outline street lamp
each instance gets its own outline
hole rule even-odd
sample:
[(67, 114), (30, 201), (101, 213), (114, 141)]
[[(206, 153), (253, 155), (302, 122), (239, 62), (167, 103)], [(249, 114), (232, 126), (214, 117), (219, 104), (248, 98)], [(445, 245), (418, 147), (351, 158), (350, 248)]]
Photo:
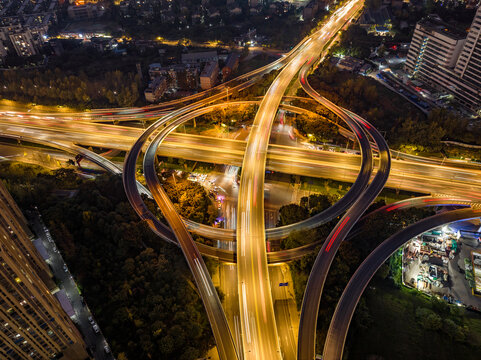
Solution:
[(225, 125), (227, 124), (221, 123), (221, 125), (222, 127), (227, 129), (228, 135), (229, 133), (229, 126)]

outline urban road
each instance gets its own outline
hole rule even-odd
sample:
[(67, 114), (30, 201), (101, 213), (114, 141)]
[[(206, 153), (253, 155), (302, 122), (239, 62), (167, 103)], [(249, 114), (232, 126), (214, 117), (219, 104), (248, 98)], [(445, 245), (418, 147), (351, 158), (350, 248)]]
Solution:
[[(386, 187), (423, 193), (456, 195), (461, 196), (466, 195), (474, 198), (481, 199), (481, 170), (459, 167), (465, 164), (447, 163), (443, 165), (427, 162), (422, 158), (420, 162), (413, 158), (409, 160), (393, 160), (391, 172)], [(293, 174), (323, 178), (332, 178), (340, 181), (353, 182), (358, 175), (361, 164), (361, 158), (357, 155), (271, 144), (268, 149), (266, 169)], [(222, 161), (229, 165), (241, 166), (242, 162), (242, 154), (245, 148), (245, 142), (241, 141), (175, 133), (171, 133), (158, 151), (159, 155), (185, 158), (191, 160), (218, 163)], [(33, 137), (37, 139), (56, 139), (64, 142), (68, 141), (91, 146), (108, 147), (127, 149), (133, 144), (136, 135), (130, 136), (123, 140), (123, 129), (115, 130), (115, 126), (104, 125), (108, 134), (102, 134), (101, 130), (93, 130), (80, 134), (74, 128), (64, 128), (47, 125), (41, 127), (25, 124), (16, 126), (0, 120), (0, 131), (4, 134), (9, 134), (21, 137)], [(140, 129), (125, 128), (138, 134)], [(118, 142), (122, 142), (122, 146), (117, 146)], [(76, 125), (77, 129), (83, 125)], [(99, 141), (95, 140), (104, 137)]]
[(32, 228), (37, 236), (41, 241), (46, 250), (49, 257), (48, 262), (53, 274), (59, 285), (60, 290), (64, 290), (75, 313), (73, 320), (78, 327), (88, 348), (94, 356), (96, 360), (113, 360), (112, 352), (106, 353), (103, 347), (108, 346), (102, 332), (95, 333), (89, 320), (89, 317), (94, 318), (87, 305), (80, 294), (76, 284), (56, 246), (54, 240), (38, 212), (32, 212), (30, 222)]
[[(449, 198), (426, 197), (392, 204), (380, 210), (386, 212), (410, 207), (450, 203), (469, 206), (471, 200), (481, 199), (479, 170), (466, 167), (443, 166), (436, 161), (414, 157), (407, 161), (393, 162), (392, 173), (388, 180), (391, 162), (388, 148), (380, 134), (366, 120), (319, 97), (306, 81), (307, 72), (313, 60), (317, 58), (344, 25), (358, 13), (362, 5), (362, 1), (351, 1), (336, 11), (320, 30), (303, 40), (283, 58), (238, 79), (218, 87), (211, 93), (200, 93), (187, 101), (201, 100), (178, 110), (171, 110), (174, 106), (185, 102), (181, 100), (148, 109), (116, 109), (110, 113), (102, 109), (90, 114), (74, 115), (94, 120), (107, 117), (134, 118), (146, 111), (155, 116), (169, 112), (139, 136), (139, 131), (131, 128), (105, 126), (102, 130), (93, 132), (85, 122), (75, 129), (51, 117), (57, 123), (53, 128), (44, 123), (45, 118), (34, 115), (22, 124), (22, 115), (7, 114), (0, 119), (0, 130), (20, 139), (32, 139), (45, 142), (72, 153), (84, 153), (100, 166), (115, 173), (122, 172), (117, 166), (73, 144), (96, 141), (97, 146), (130, 149), (123, 172), (125, 188), (130, 201), (136, 210), (161, 237), (180, 245), (192, 271), (211, 322), (221, 359), (236, 359), (240, 353), (244, 359), (282, 359), (273, 306), (267, 266), (269, 256), (266, 252), (265, 239), (285, 236), (290, 229), (277, 235), (266, 232), (264, 224), (264, 188), (264, 171), (270, 167), (282, 172), (297, 174), (303, 171), (309, 175), (356, 182), (357, 189), (344, 199), (349, 208), (321, 247), (308, 283), (301, 313), (298, 347), (298, 359), (313, 359), (315, 355), (315, 323), (324, 280), (335, 252), (356, 222), (385, 185), (422, 192), (453, 195)], [(237, 214), (237, 272), (239, 311), (237, 317), (235, 338), (239, 337), (239, 318), (242, 349), (238, 353), (214, 287), (200, 255), (201, 246), (198, 250), (180, 217), (163, 191), (157, 179), (153, 160), (156, 154), (172, 154), (217, 163), (218, 159), (227, 164), (242, 165)], [(271, 129), (282, 98), (289, 83), (298, 72), (303, 87), (310, 96), (340, 116), (360, 143), (361, 157), (269, 144)], [(206, 106), (227, 96), (230, 87), (239, 91), (251, 85), (261, 74), (283, 67), (261, 101), (248, 142), (173, 134), (164, 139), (175, 127)], [(344, 292), (333, 319), (324, 350), (324, 359), (340, 359), (349, 323), (362, 291), (377, 268), (396, 248), (416, 234), (439, 224), (463, 218), (478, 217), (479, 210), (465, 209), (451, 212), (422, 221), (393, 236), (373, 252), (358, 270)], [(139, 194), (149, 192), (135, 181), (135, 164), (144, 144), (151, 139), (144, 161), (144, 171), (150, 191), (163, 212), (172, 230), (159, 222), (146, 208)], [(65, 288), (73, 303), (85, 332), (91, 327), (88, 321), (89, 311), (83, 307), (75, 285), (66, 271), (54, 268), (55, 273), (66, 282)], [(102, 336), (87, 336), (89, 344), (95, 344), (96, 358), (110, 358), (99, 353), (105, 343)], [(374, 141), (373, 145), (379, 153), (379, 160), (375, 161), (377, 171), (372, 173), (372, 146), (367, 140), (368, 134)], [(284, 252), (278, 256), (278, 262), (291, 259)], [(283, 342), (294, 343), (286, 334), (280, 334)], [(330, 209), (333, 218), (343, 212)], [(234, 239), (232, 231), (224, 236), (230, 240)], [(236, 260), (231, 251), (230, 260)], [(288, 319), (287, 312), (280, 317)], [(214, 230), (212, 236), (221, 235)], [(329, 218), (325, 213), (321, 218)]]

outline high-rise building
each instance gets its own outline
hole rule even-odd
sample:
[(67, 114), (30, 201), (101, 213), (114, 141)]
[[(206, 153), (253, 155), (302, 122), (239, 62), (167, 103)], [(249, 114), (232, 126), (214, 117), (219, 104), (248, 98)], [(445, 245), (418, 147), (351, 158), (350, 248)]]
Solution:
[(47, 37), (48, 28), (53, 24), (57, 22), (57, 14), (58, 0), (45, 0), (43, 1), (8, 1), (0, 2), (0, 40), (3, 44), (0, 50), (0, 60), (7, 47), (9, 53), (13, 55), (15, 53), (20, 57), (25, 57), (38, 54), (41, 50)]
[(1, 181), (0, 182), (0, 358), (5, 360), (16, 359), (50, 359), (50, 358), (83, 360), (88, 358), (81, 335), (63, 309), (58, 301), (51, 293), (45, 277), (50, 273), (48, 267), (38, 254), (31, 240), (32, 236), (27, 227), (27, 221)]
[(454, 70), (457, 75), (463, 79), (473, 84), (473, 85), (481, 87), (481, 6), (478, 10), (472, 23), (465, 43)]
[(457, 101), (462, 105), (475, 112), (481, 112), (481, 7), (476, 14), (467, 37), (465, 33), (454, 29), (442, 21), (439, 17), (431, 16), (417, 23), (406, 61), (406, 69), (413, 78), (417, 78), (433, 86), (453, 94)]

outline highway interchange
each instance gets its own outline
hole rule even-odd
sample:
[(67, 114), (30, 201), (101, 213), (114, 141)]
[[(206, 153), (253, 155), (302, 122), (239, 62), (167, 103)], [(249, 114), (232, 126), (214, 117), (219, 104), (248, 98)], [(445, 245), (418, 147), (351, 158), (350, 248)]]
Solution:
[[(353, 119), (363, 126), (356, 134), (361, 138), (366, 138), (368, 133), (376, 144), (380, 155), (379, 168), (372, 181), (358, 198), (354, 204), (343, 216), (326, 239), (317, 256), (307, 283), (302, 305), (298, 346), (298, 359), (313, 359), (315, 355), (315, 341), (317, 317), (322, 292), (329, 268), (341, 243), (346, 237), (355, 224), (382, 190), (388, 179), (391, 165), (391, 161), (389, 149), (384, 139), (376, 129), (366, 121), (352, 115)], [(300, 71), (301, 83), (305, 91), (322, 104), (336, 113), (342, 118), (352, 117), (344, 110), (339, 108), (320, 96), (307, 84), (306, 77), (307, 65)], [(370, 148), (361, 148), (369, 152)]]
[[(355, 273), (342, 295), (332, 321), (324, 348), (323, 359), (341, 359), (349, 323), (361, 294), (376, 271), (393, 252), (414, 236), (437, 226), (454, 221), (479, 217), (479, 210), (469, 206), (481, 198), (480, 170), (475, 167), (458, 167), (456, 163), (442, 164), (434, 160), (412, 157), (397, 161), (391, 159), (391, 153), (383, 137), (369, 122), (319, 96), (307, 81), (308, 72), (323, 54), (340, 29), (359, 13), (363, 1), (353, 0), (340, 7), (320, 29), (304, 39), (284, 57), (273, 63), (214, 88), (210, 92), (144, 109), (101, 110), (76, 114), (49, 114), (24, 116), (13, 112), (0, 117), (0, 130), (2, 135), (60, 149), (72, 154), (79, 154), (110, 172), (122, 175), (127, 196), (134, 209), (161, 238), (180, 246), (191, 270), (211, 324), (220, 359), (278, 359), (293, 358), (311, 360), (315, 358), (315, 332), (320, 300), (327, 273), (341, 242), (347, 238), (363, 214), (385, 186), (444, 195), (411, 199), (386, 206), (376, 211), (390, 211), (423, 206), (456, 205), (469, 208), (442, 213), (421, 221), (393, 235), (372, 252)], [(213, 228), (182, 219), (165, 193), (157, 176), (155, 155), (174, 156), (188, 159), (242, 166), (237, 205), (237, 226), (235, 230)], [(333, 153), (269, 143), (272, 127), (279, 108), (289, 106), (281, 103), (287, 88), (296, 75), (308, 95), (340, 117), (346, 124), (361, 149), (361, 156)], [(282, 172), (354, 182), (348, 193), (332, 207), (309, 219), (286, 227), (266, 229), (264, 222), (264, 175), (267, 168)], [(173, 132), (179, 125), (216, 108), (241, 105), (230, 102), (218, 103), (228, 96), (228, 90), (242, 91), (254, 83), (262, 75), (275, 69), (281, 69), (261, 101), (247, 142), (190, 135)], [(287, 333), (278, 333), (277, 321), (288, 316), (287, 307), (274, 307), (268, 264), (294, 260), (314, 250), (322, 243), (307, 285), (301, 311), (296, 355), (281, 350), (281, 343), (290, 343), (282, 349), (292, 349), (295, 343)], [(234, 331), (226, 316), (201, 254), (217, 258), (231, 264), (236, 262), (237, 294), (238, 308)], [(294, 230), (310, 229), (344, 214), (326, 239), (302, 248), (267, 253), (266, 239), (281, 239)], [(79, 144), (129, 150), (123, 169), (101, 156), (80, 146)], [(138, 114), (154, 118), (163, 115), (145, 130), (95, 123), (123, 119), (134, 119)], [(194, 242), (189, 231), (211, 238), (236, 242), (236, 251), (218, 249)], [(141, 194), (149, 196), (156, 202), (169, 226), (162, 223), (147, 209)], [(136, 182), (137, 160), (144, 150), (143, 170), (147, 188)], [(187, 102), (192, 102), (186, 106), (174, 109)], [(292, 111), (304, 111), (290, 106)], [(71, 122), (76, 117), (83, 121)]]
[[(466, 168), (467, 164), (447, 163), (442, 165), (409, 157), (405, 160), (393, 159), (391, 173), (387, 183), (387, 187), (416, 192), (443, 193), (462, 196), (468, 191), (470, 196), (481, 199), (481, 180), (479, 168)], [(16, 118), (14, 123), (11, 119), (0, 119), (0, 128), (3, 133), (21, 136), (34, 136), (39, 139), (54, 139), (64, 142), (72, 142), (79, 145), (117, 148), (121, 150), (128, 150), (143, 131), (141, 129), (108, 125), (61, 122), (57, 124), (46, 120)], [(360, 157), (352, 154), (324, 151), (274, 144), (269, 144), (266, 169), (287, 173), (316, 177), (329, 177), (339, 181), (354, 182), (357, 176), (362, 163)], [(223, 162), (228, 165), (240, 166), (242, 162), (242, 155), (245, 149), (245, 141), (179, 133), (171, 133), (162, 144), (158, 151), (158, 155), (167, 157), (172, 156), (191, 160), (218, 163)], [(422, 181), (429, 178), (428, 182)]]
[(352, 2), (348, 3), (309, 39), (309, 44), (302, 48), (290, 62), (284, 67), (268, 89), (258, 109), (247, 144), (242, 167), (237, 208), (237, 276), (244, 359), (282, 359), (271, 294), (267, 265), (264, 217), (264, 178), (268, 144), (272, 126), (281, 100), (290, 82), (298, 72), (306, 60), (323, 50), (329, 40), (328, 32), (336, 33), (344, 24), (348, 11), (352, 17), (358, 10), (359, 2)]

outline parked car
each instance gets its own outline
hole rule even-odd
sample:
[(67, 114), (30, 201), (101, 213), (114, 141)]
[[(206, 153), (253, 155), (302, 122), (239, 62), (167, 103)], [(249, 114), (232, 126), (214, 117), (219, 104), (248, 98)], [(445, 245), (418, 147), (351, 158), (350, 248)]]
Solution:
[(97, 334), (100, 333), (100, 330), (97, 324), (94, 324), (92, 327), (93, 331)]

